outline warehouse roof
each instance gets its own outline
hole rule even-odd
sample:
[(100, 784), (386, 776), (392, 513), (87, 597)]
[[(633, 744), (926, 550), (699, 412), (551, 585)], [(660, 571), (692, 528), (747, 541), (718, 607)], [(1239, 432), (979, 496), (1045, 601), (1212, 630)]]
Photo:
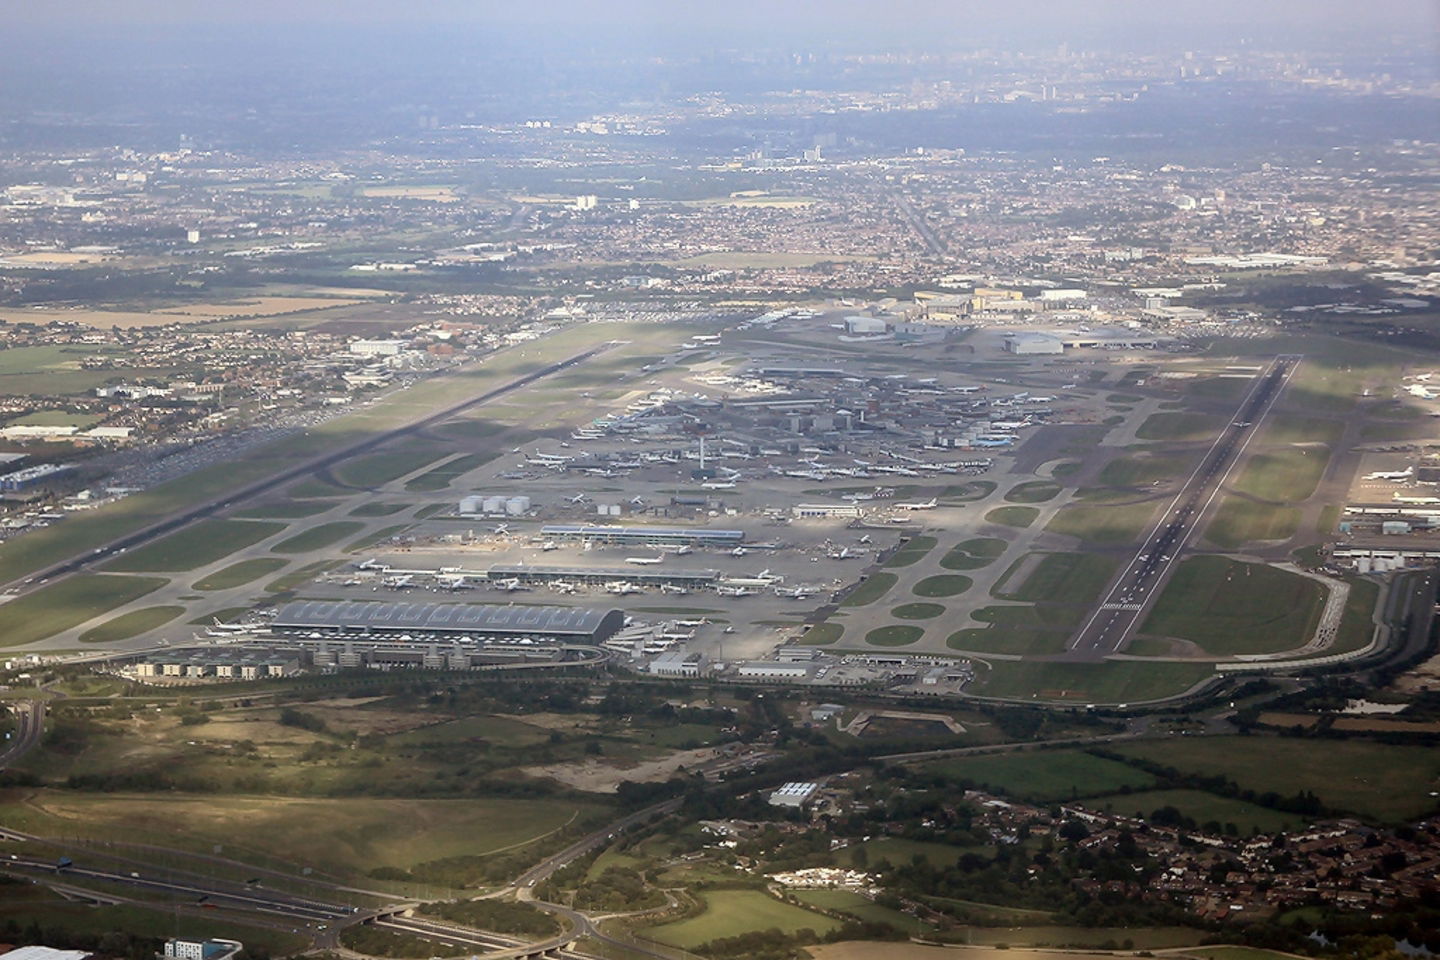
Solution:
[(297, 601), (283, 606), (273, 623), (278, 628), (375, 628), (387, 630), (501, 632), (558, 635), (592, 635), (598, 631), (612, 610), (543, 606), (344, 601)]

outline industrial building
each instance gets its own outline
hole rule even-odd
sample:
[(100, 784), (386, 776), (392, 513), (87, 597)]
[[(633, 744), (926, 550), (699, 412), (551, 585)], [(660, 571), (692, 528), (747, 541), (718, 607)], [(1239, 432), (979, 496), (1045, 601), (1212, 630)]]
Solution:
[(283, 606), (271, 624), (275, 635), (317, 638), (367, 637), (425, 641), (434, 640), (470, 639), (483, 641), (546, 642), (577, 644), (599, 644), (624, 627), (624, 614), (618, 610), (518, 605), (482, 605), (398, 602), (330, 601), (296, 601)]
[(197, 680), (253, 680), (294, 676), (301, 668), (301, 660), (294, 650), (259, 650), (228, 647), (178, 651), (169, 651), (146, 654), (133, 663), (130, 672), (138, 679), (163, 678)]
[(742, 530), (722, 529), (633, 526), (604, 526), (581, 524), (555, 524), (541, 527), (541, 536), (548, 539), (587, 540), (602, 544), (631, 545), (676, 545), (733, 547), (743, 542), (745, 535)]
[(1028, 332), (1007, 335), (1004, 341), (1004, 350), (1017, 355), (1048, 355), (1063, 354), (1064, 343), (1057, 337), (1041, 333)]
[(11, 492), (26, 490), (49, 482), (71, 473), (75, 470), (74, 466), (61, 464), (39, 464), (0, 475), (0, 491)]
[(819, 790), (819, 784), (814, 782), (790, 782), (784, 784), (770, 794), (767, 801), (769, 805), (797, 809), (801, 808), (811, 800)]

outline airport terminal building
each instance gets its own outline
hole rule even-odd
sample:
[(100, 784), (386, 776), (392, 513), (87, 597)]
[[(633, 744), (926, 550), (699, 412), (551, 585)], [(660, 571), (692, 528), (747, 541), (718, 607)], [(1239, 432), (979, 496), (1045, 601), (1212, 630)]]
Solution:
[(625, 616), (620, 610), (547, 606), (351, 601), (296, 601), (283, 606), (271, 623), (274, 635), (311, 639), (345, 638), (423, 641), (536, 642), (598, 645), (623, 628)]

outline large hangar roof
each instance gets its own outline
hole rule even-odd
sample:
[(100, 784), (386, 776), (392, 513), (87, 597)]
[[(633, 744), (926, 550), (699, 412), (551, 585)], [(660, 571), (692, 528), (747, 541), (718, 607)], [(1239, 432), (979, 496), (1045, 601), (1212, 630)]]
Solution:
[(371, 629), (492, 633), (496, 632), (591, 636), (597, 633), (613, 610), (545, 606), (346, 601), (297, 601), (285, 605), (274, 619), (274, 626), (284, 628), (367, 628)]

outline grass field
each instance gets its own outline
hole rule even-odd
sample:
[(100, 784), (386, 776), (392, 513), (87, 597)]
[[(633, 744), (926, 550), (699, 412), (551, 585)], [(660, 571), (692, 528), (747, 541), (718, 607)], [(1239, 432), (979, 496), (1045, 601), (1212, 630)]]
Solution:
[(1234, 489), (1252, 496), (1282, 504), (1299, 503), (1312, 495), (1328, 463), (1331, 448), (1317, 444), (1304, 447), (1295, 447), (1263, 451), (1250, 457), (1233, 483)]
[(1240, 562), (1217, 556), (1195, 556), (1182, 561), (1141, 628), (1145, 633), (1191, 640), (1212, 654), (1225, 655), (1278, 652), (1302, 646), (1309, 638), (1324, 602), (1324, 588), (1313, 580), (1261, 564)]
[(870, 645), (890, 647), (909, 645), (918, 641), (924, 634), (924, 629), (916, 626), (899, 624), (892, 624), (873, 629), (866, 634), (865, 641)]
[(905, 567), (917, 562), (929, 553), (938, 543), (937, 538), (930, 536), (917, 536), (909, 539), (899, 547), (893, 555), (885, 562), (884, 566), (891, 568)]
[(1044, 502), (1052, 499), (1059, 494), (1061, 487), (1058, 483), (1042, 480), (1024, 482), (1017, 485), (1006, 492), (1004, 498), (1007, 502), (1029, 504)]
[(250, 546), (285, 529), (285, 524), (277, 522), (212, 519), (202, 520), (165, 537), (130, 551), (106, 563), (103, 569), (119, 572), (158, 572), (189, 571), (215, 562), (237, 551)]
[(840, 604), (843, 607), (865, 606), (878, 600), (883, 596), (894, 586), (898, 579), (894, 574), (879, 572), (871, 575), (848, 594)]
[(167, 584), (166, 579), (151, 577), (136, 577), (100, 574), (84, 574), (74, 576), (0, 605), (0, 646), (20, 646), (47, 638), (139, 598)]
[(293, 554), (310, 552), (328, 546), (353, 535), (366, 527), (363, 523), (356, 521), (335, 521), (311, 528), (278, 543), (271, 549), (275, 552)]
[(917, 918), (893, 908), (882, 906), (856, 892), (839, 889), (803, 889), (794, 891), (795, 897), (804, 903), (823, 910), (842, 912), (868, 922), (883, 923), (912, 934), (922, 933), (932, 928)]
[(800, 642), (807, 645), (828, 645), (837, 642), (843, 634), (844, 628), (842, 624), (831, 622), (827, 622), (814, 625), (803, 635)]
[(250, 519), (295, 519), (309, 517), (326, 511), (334, 507), (336, 503), (317, 500), (287, 500), (263, 504), (236, 512), (235, 517)]
[(160, 627), (185, 613), (185, 608), (180, 606), (157, 606), (132, 611), (109, 620), (82, 633), (78, 639), (83, 643), (102, 643), (113, 642), (134, 637)]
[(451, 483), (462, 475), (494, 459), (499, 455), (498, 451), (490, 454), (469, 454), (452, 459), (404, 484), (407, 491), (420, 491), (425, 492), (445, 490)]
[(358, 487), (378, 487), (413, 472), (446, 455), (446, 450), (435, 447), (426, 447), (422, 449), (401, 449), (362, 456), (346, 462), (335, 470), (335, 475), (343, 482)]
[(332, 874), (355, 875), (383, 865), (407, 869), (418, 864), (449, 857), (482, 855), (531, 841), (572, 821), (606, 809), (599, 803), (540, 798), (396, 799), (391, 798), (319, 799), (222, 795), (91, 795), (61, 791), (39, 791), (28, 804), (0, 804), (7, 826), (26, 822), (46, 830), (63, 829), (66, 835), (179, 845), (207, 852), (211, 844), (223, 844), (228, 858), (308, 866)]
[(897, 618), (917, 620), (932, 619), (943, 615), (946, 609), (942, 604), (922, 603), (903, 604), (892, 609), (891, 614)]
[(1208, 664), (1129, 661), (1108, 661), (1096, 663), (1027, 661), (993, 661), (988, 672), (983, 672), (976, 692), (989, 696), (1028, 700), (1042, 700), (1084, 704), (1090, 702), (1112, 704), (1147, 701), (1181, 693), (1215, 673)]
[(1039, 515), (1039, 510), (1033, 507), (1025, 506), (1008, 506), (992, 509), (983, 516), (986, 522), (1020, 528), (1029, 527)]
[(277, 558), (256, 558), (238, 562), (217, 571), (195, 582), (192, 586), (195, 590), (208, 591), (231, 589), (273, 573), (286, 566), (288, 561)]
[[(1025, 800), (1038, 803), (1058, 802), (1118, 792), (1126, 789), (1140, 791), (1153, 786), (1156, 781), (1151, 775), (1120, 762), (1095, 756), (1076, 750), (1042, 750), (1001, 755), (968, 757), (943, 760), (924, 765), (924, 770), (941, 774), (958, 782), (969, 782)], [(1132, 812), (1126, 806), (1122, 812)]]
[(1100, 482), (1109, 486), (1124, 487), (1135, 487), (1150, 486), (1159, 481), (1185, 478), (1193, 468), (1195, 460), (1193, 455), (1147, 453), (1119, 457), (1105, 465), (1099, 476)]
[(972, 613), (972, 619), (990, 624), (989, 628), (967, 628), (954, 632), (947, 641), (950, 648), (986, 653), (1025, 654), (1050, 654), (1064, 652), (1067, 639), (1085, 612), (1084, 607), (1042, 604), (1038, 605), (996, 605), (979, 608)]
[(1207, 737), (1131, 744), (1115, 748), (1122, 753), (1151, 760), (1180, 770), (1209, 775), (1225, 775), (1243, 788), (1289, 796), (1301, 790), (1312, 790), (1325, 805), (1380, 821), (1398, 821), (1419, 817), (1435, 809), (1436, 801), (1429, 792), (1440, 789), (1440, 752), (1428, 747), (1392, 745), (1360, 741), (1311, 740), (1265, 737)]
[(319, 561), (297, 568), (286, 573), (267, 584), (264, 589), (268, 592), (277, 593), (292, 590), (309, 581), (319, 574), (337, 565), (340, 561)]
[(1047, 531), (1074, 536), (1084, 541), (1111, 544), (1132, 542), (1140, 537), (1149, 524), (1158, 504), (1155, 500), (1137, 503), (1068, 505), (1060, 509), (1046, 526)]
[(1271, 833), (1302, 828), (1307, 822), (1306, 818), (1273, 810), (1243, 801), (1195, 790), (1180, 789), (1144, 791), (1127, 794), (1083, 799), (1087, 807), (1126, 816), (1140, 814), (1142, 818), (1149, 818), (1154, 811), (1168, 806), (1193, 819), (1203, 828), (1208, 824), (1234, 824), (1239, 834)]
[(806, 928), (822, 936), (840, 927), (840, 921), (780, 901), (762, 892), (753, 890), (710, 890), (699, 895), (707, 907), (699, 916), (650, 928), (645, 933), (656, 940), (686, 949), (693, 949), (713, 940), (774, 929), (790, 935)]
[(1223, 497), (1219, 508), (1205, 530), (1205, 539), (1222, 548), (1233, 549), (1252, 541), (1281, 541), (1294, 536), (1299, 526), (1300, 514), (1298, 508), (1258, 502), (1232, 495)]
[(973, 538), (960, 542), (953, 547), (938, 561), (941, 567), (950, 570), (969, 570), (983, 568), (1002, 555), (1008, 545), (1007, 541), (997, 538)]
[(916, 583), (912, 588), (912, 593), (917, 596), (931, 598), (938, 598), (955, 596), (964, 593), (973, 585), (973, 580), (966, 576), (958, 574), (945, 574), (925, 578)]
[(1213, 440), (1228, 421), (1225, 417), (1210, 414), (1183, 412), (1161, 412), (1150, 415), (1136, 430), (1136, 437), (1146, 440), (1192, 442)]
[(1119, 558), (1100, 554), (1064, 553), (1048, 553), (1036, 564), (1023, 584), (1006, 596), (1030, 602), (1087, 603), (1096, 600), (1119, 566)]
[(1344, 422), (1324, 418), (1289, 415), (1278, 415), (1268, 419), (1260, 439), (1267, 443), (1318, 443), (1333, 447), (1341, 438), (1344, 432)]
[(359, 506), (349, 512), (350, 516), (371, 518), (388, 516), (414, 506), (414, 503), (402, 502), (370, 502)]

